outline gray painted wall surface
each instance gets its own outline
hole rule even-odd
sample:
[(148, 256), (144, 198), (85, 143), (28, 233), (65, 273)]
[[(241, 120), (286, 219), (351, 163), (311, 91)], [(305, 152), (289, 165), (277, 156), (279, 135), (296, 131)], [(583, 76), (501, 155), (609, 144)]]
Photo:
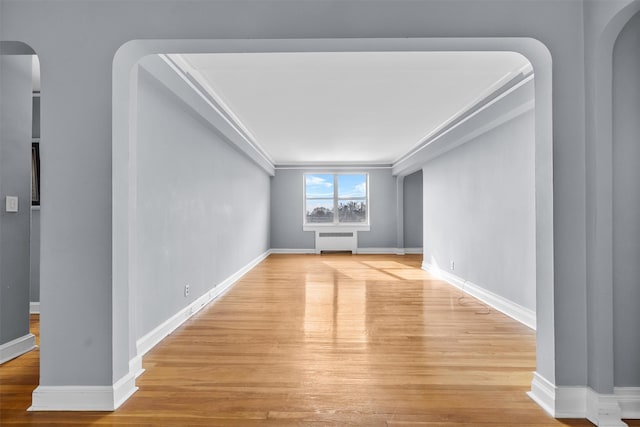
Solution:
[(640, 187), (640, 125), (640, 12), (627, 25), (616, 42), (614, 51), (613, 146), (613, 234), (614, 362), (616, 386), (638, 386), (640, 382), (640, 364), (638, 358), (640, 351), (640, 311), (637, 306), (640, 301)]
[(33, 96), (33, 107), (32, 133), (33, 138), (40, 138), (40, 96)]
[[(278, 169), (272, 180), (271, 215), (271, 247), (275, 249), (281, 248), (292, 249), (311, 249), (315, 248), (314, 231), (303, 231), (303, 177), (304, 173), (312, 173), (318, 171), (313, 169), (304, 170), (298, 169)], [(358, 248), (396, 248), (396, 221), (395, 204), (396, 196), (395, 179), (391, 174), (390, 169), (373, 169), (369, 170), (355, 169), (353, 171), (360, 171), (369, 173), (370, 211), (370, 231), (358, 231)]]
[(40, 302), (40, 208), (32, 209), (31, 214), (31, 225), (30, 248), (30, 302)]
[[(118, 2), (99, 0), (89, 2), (1, 0), (0, 33), (1, 40), (20, 40), (35, 48), (42, 63), (42, 129), (46, 131), (47, 144), (42, 147), (43, 168), (42, 263), (41, 301), (44, 321), (41, 325), (41, 385), (110, 385), (123, 374), (113, 366), (127, 366), (129, 352), (115, 347), (114, 342), (123, 342), (123, 328), (114, 328), (117, 319), (126, 317), (127, 301), (113, 300), (112, 237), (112, 98), (113, 61), (116, 50), (130, 40), (148, 39), (377, 38), (527, 37), (542, 41), (553, 57), (553, 204), (547, 207), (553, 210), (553, 292), (540, 295), (548, 305), (538, 316), (553, 325), (553, 333), (538, 337), (552, 355), (540, 359), (536, 370), (556, 385), (587, 385), (586, 328), (586, 281), (587, 249), (586, 196), (587, 184), (597, 171), (586, 167), (585, 140), (585, 104), (605, 105), (604, 100), (585, 101), (585, 70), (596, 67), (600, 58), (585, 60), (585, 35), (597, 39), (602, 35), (584, 27), (583, 2), (526, 0), (510, 2), (499, 0), (386, 1), (372, 2), (346, 1), (309, 2), (267, 1), (195, 1), (187, 7), (180, 1), (151, 2), (143, 1)], [(613, 13), (636, 1), (593, 1)], [(611, 285), (604, 282), (594, 282), (603, 288)]]
[(423, 177), (422, 169), (409, 175), (404, 178), (404, 243), (406, 248), (421, 248), (423, 245)]
[[(154, 328), (269, 249), (269, 215), (270, 183), (268, 175), (248, 159), (221, 140), (217, 134), (159, 82), (142, 69), (139, 77), (138, 110), (137, 194), (138, 200), (136, 325), (139, 338)], [(185, 284), (191, 285), (189, 297), (184, 296)]]
[[(30, 255), (30, 302), (40, 302), (40, 209), (32, 209), (31, 222)], [(40, 139), (40, 96), (33, 98), (32, 137)]]
[(303, 178), (304, 170), (278, 169), (271, 179), (271, 248), (278, 249), (313, 249), (315, 245), (314, 232), (303, 232)]
[[(531, 310), (536, 307), (535, 256), (534, 153), (534, 113), (530, 111), (427, 163), (423, 169), (424, 193), (424, 260)], [(454, 260), (454, 271), (450, 271), (450, 260)]]
[[(0, 55), (0, 224), (0, 345), (29, 334), (29, 276), (30, 272), (29, 257), (31, 189), (31, 128), (32, 112), (31, 89), (31, 55)], [(14, 213), (5, 212), (5, 196), (18, 196), (19, 211)]]

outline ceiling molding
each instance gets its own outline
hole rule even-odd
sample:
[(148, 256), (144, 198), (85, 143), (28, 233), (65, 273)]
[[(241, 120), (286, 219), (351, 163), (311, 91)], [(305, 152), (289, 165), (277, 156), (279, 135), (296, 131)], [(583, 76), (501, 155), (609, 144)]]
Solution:
[(145, 70), (162, 85), (175, 95), (191, 109), (200, 116), (228, 143), (235, 147), (271, 175), (275, 173), (274, 164), (252, 145), (229, 119), (220, 112), (207, 96), (177, 69), (173, 62), (165, 60), (162, 55), (154, 55), (143, 58), (139, 63), (140, 67)]
[(207, 82), (197, 70), (195, 70), (183, 56), (178, 54), (161, 54), (160, 57), (166, 62), (183, 78), (189, 81), (196, 92), (208, 102), (215, 111), (229, 123), (244, 140), (252, 146), (257, 153), (271, 164), (276, 165), (273, 159), (268, 153), (259, 143), (247, 127), (226, 104)]
[(414, 152), (421, 147), (467, 118), (491, 102), (497, 96), (505, 92), (526, 78), (531, 74), (531, 66), (529, 63), (515, 71), (506, 73), (505, 75), (484, 90), (470, 102), (458, 111), (436, 128), (424, 137), (406, 152), (391, 162), (395, 164), (410, 156)]
[(310, 163), (290, 164), (275, 165), (275, 170), (306, 170), (310, 169), (319, 170), (362, 170), (385, 169), (392, 169), (393, 165), (389, 164), (349, 163), (340, 164), (332, 163), (318, 163), (308, 162)]
[(420, 169), (431, 160), (484, 134), (521, 115), (531, 111), (535, 108), (535, 102), (534, 77), (532, 73), (498, 94), (494, 94), (490, 99), (448, 128), (432, 138), (413, 152), (394, 164), (392, 174), (397, 175), (408, 175)]

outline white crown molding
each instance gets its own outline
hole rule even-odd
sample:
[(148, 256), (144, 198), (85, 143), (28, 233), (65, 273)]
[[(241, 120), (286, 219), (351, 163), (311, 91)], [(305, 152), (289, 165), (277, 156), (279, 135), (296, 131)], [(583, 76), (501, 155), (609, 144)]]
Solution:
[(392, 164), (368, 163), (351, 163), (347, 164), (327, 163), (319, 163), (309, 162), (307, 163), (297, 163), (293, 164), (291, 163), (274, 166), (276, 170), (317, 170), (322, 171), (333, 170), (340, 171), (344, 170), (355, 171), (362, 170), (364, 171), (378, 169), (392, 169)]
[(30, 314), (40, 314), (40, 302), (30, 302)]
[(35, 336), (29, 332), (28, 334), (10, 341), (1, 345), (0, 346), (0, 364), (2, 364), (34, 349), (37, 347), (35, 343)]
[(180, 54), (161, 54), (160, 57), (166, 62), (183, 78), (189, 81), (190, 85), (214, 110), (218, 114), (226, 120), (244, 140), (248, 142), (257, 153), (266, 160), (273, 165), (275, 162), (259, 143), (253, 134), (248, 128), (223, 100), (203, 76), (198, 69), (194, 68), (192, 64)]
[(269, 255), (270, 251), (269, 250), (257, 257), (235, 273), (230, 276), (226, 279), (212, 288), (203, 295), (181, 310), (154, 329), (136, 341), (137, 357), (141, 357), (192, 316), (213, 300), (225, 292), (244, 275), (261, 262)]
[(534, 109), (535, 104), (533, 75), (529, 75), (517, 84), (495, 97), (488, 96), (485, 103), (481, 103), (479, 107), (443, 129), (429, 138), (393, 163), (392, 175), (407, 175), (421, 169), (425, 164), (443, 154), (476, 138)]
[(112, 411), (116, 409), (139, 389), (135, 386), (135, 375), (129, 373), (113, 384), (108, 386), (39, 386), (33, 391), (32, 400), (32, 405), (27, 411)]
[(275, 168), (273, 163), (267, 155), (242, 130), (237, 124), (230, 119), (220, 107), (215, 105), (214, 101), (208, 96), (172, 61), (164, 55), (145, 57), (139, 66), (172, 93), (187, 106), (207, 122), (222, 136), (225, 141), (234, 146), (264, 170), (272, 177), (275, 173)]
[[(533, 75), (527, 76), (522, 74), (522, 70), (526, 70), (526, 65), (517, 70), (508, 72), (482, 91), (467, 104), (465, 105), (448, 119), (444, 121), (437, 127), (422, 138), (415, 144), (404, 154), (392, 162), (395, 164), (410, 156), (418, 149), (422, 146), (429, 143), (429, 141), (450, 130), (467, 120), (484, 109), (489, 107), (496, 101), (512, 92), (513, 88), (508, 87), (516, 78), (522, 80), (513, 86), (515, 87), (528, 79), (533, 79)], [(495, 94), (499, 94), (495, 99), (491, 96)], [(504, 90), (504, 94), (500, 94), (500, 90)]]

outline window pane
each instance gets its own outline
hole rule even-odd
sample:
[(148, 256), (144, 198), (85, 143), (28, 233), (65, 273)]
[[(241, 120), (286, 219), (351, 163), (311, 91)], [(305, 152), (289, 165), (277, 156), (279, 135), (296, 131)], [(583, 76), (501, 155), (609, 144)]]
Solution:
[(333, 199), (329, 200), (307, 200), (306, 211), (306, 223), (332, 223), (334, 216)]
[(338, 198), (363, 198), (367, 196), (366, 183), (366, 175), (362, 174), (348, 174), (344, 175), (338, 175)]
[(334, 182), (332, 174), (309, 174), (305, 176), (305, 189), (307, 198), (334, 198)]
[(339, 218), (339, 222), (352, 223), (361, 223), (367, 221), (367, 210), (366, 201), (362, 200), (340, 200), (338, 204)]

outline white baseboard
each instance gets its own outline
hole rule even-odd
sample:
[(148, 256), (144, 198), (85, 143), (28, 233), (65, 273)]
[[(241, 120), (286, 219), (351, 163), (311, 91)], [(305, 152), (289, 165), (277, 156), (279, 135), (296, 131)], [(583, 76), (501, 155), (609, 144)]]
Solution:
[(0, 345), (0, 365), (36, 348), (35, 339), (35, 335), (29, 333), (21, 337), (15, 339), (4, 344)]
[(135, 377), (136, 378), (143, 374), (145, 370), (142, 366), (142, 357), (138, 355), (137, 355), (129, 361), (129, 373)]
[(157, 327), (136, 341), (137, 357), (141, 357), (182, 324), (206, 305), (229, 289), (232, 285), (269, 255), (272, 251), (267, 251), (250, 262), (245, 266), (222, 282), (212, 288), (203, 295)]
[(422, 268), (437, 277), (449, 283), (490, 306), (495, 309), (511, 317), (532, 329), (536, 330), (536, 315), (535, 311), (526, 308), (499, 295), (485, 289), (478, 285), (464, 279), (449, 272), (439, 269), (426, 261), (423, 261)]
[(423, 248), (419, 247), (417, 248), (404, 248), (404, 252), (407, 254), (422, 254), (423, 252)]
[(399, 254), (397, 248), (362, 248), (358, 247), (355, 253), (358, 254)]
[(640, 419), (640, 387), (616, 387), (614, 390), (614, 394), (617, 398), (622, 414), (622, 418), (629, 419)]
[(40, 314), (40, 302), (30, 302), (30, 314)]
[(530, 390), (528, 395), (549, 414), (555, 418), (586, 418), (598, 427), (621, 427), (628, 426), (621, 419), (640, 419), (640, 388), (615, 388), (614, 394), (601, 394), (586, 386), (564, 387), (555, 386), (535, 371)]
[(112, 411), (116, 409), (130, 397), (138, 389), (135, 385), (135, 376), (129, 373), (112, 385), (108, 386), (39, 386), (33, 391), (32, 398), (32, 406), (27, 410), (32, 411)]
[[(423, 248), (356, 248), (356, 254), (394, 254), (398, 255), (411, 254), (419, 254), (423, 253)], [(273, 248), (268, 252), (271, 254), (316, 254), (315, 249), (291, 249), (277, 248)]]
[(277, 248), (273, 248), (269, 250), (270, 255), (271, 254), (314, 254), (316, 253), (315, 249), (293, 249)]

